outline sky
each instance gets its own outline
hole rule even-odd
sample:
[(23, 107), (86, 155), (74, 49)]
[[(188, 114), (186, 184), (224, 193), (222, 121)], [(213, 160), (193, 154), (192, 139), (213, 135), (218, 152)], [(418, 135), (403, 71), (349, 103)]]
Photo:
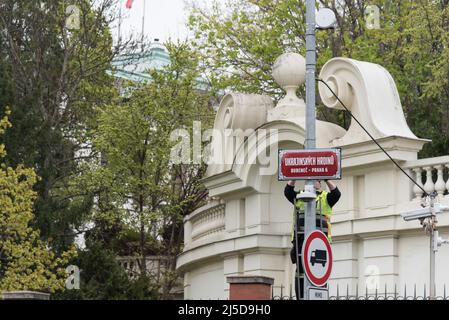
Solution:
[[(158, 38), (163, 42), (170, 37), (174, 40), (187, 38), (188, 30), (185, 26), (188, 15), (186, 8), (185, 0), (133, 0), (132, 9), (127, 9), (125, 5), (127, 0), (121, 0), (121, 8), (123, 17), (121, 25), (121, 34), (123, 39), (132, 32), (139, 40), (141, 36), (143, 12), (145, 6), (145, 22), (144, 31), (145, 37), (151, 40)], [(114, 40), (118, 37), (117, 27), (114, 31)]]

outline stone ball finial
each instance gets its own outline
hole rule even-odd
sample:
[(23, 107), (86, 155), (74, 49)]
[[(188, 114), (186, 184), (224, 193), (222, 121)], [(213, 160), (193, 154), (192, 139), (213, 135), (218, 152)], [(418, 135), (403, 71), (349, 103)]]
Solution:
[(276, 82), (283, 88), (293, 87), (297, 88), (301, 85), (305, 83), (305, 77), (306, 69), (305, 58), (297, 53), (293, 53), (289, 52), (283, 54), (277, 58), (274, 64), (272, 74)]
[(269, 112), (267, 119), (270, 121), (282, 119), (288, 119), (300, 117), (305, 117), (305, 105), (304, 100), (299, 98), (296, 93), (298, 88), (305, 83), (306, 68), (305, 59), (299, 54), (290, 52), (286, 52), (279, 57), (275, 61), (272, 72), (273, 78), (286, 93), (284, 97), (280, 100), (275, 108)]

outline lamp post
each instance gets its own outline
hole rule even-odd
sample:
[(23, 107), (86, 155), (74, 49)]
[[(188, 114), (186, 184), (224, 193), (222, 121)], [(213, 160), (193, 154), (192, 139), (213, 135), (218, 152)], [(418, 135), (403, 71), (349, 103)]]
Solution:
[[(336, 19), (334, 13), (331, 9), (326, 8), (320, 9), (315, 15), (316, 7), (315, 0), (306, 0), (306, 129), (305, 149), (316, 149), (316, 99), (315, 95), (316, 63), (316, 31), (317, 27), (322, 30), (335, 28)], [(305, 203), (305, 238), (316, 229), (316, 196), (310, 201)], [(306, 180), (305, 189), (305, 193), (316, 195), (316, 191), (314, 185), (315, 180)], [(305, 276), (304, 283), (304, 299), (309, 300), (309, 290), (312, 286), (311, 282)]]
[(406, 221), (419, 220), (421, 224), (425, 230), (430, 236), (430, 244), (429, 279), (429, 283), (430, 299), (435, 299), (436, 295), (435, 288), (435, 254), (438, 250), (438, 247), (444, 244), (449, 244), (449, 239), (442, 239), (439, 235), (437, 228), (437, 220), (436, 215), (449, 210), (449, 206), (445, 206), (435, 202), (436, 193), (429, 196), (430, 202), (429, 207), (408, 212), (401, 213), (402, 218)]
[[(316, 149), (316, 132), (315, 123), (316, 125), (315, 104), (316, 100), (315, 95), (316, 52), (316, 37), (315, 4), (315, 0), (306, 0), (306, 130), (305, 149)], [(314, 198), (310, 201), (305, 203), (305, 239), (313, 231), (316, 229), (316, 199)], [(306, 276), (304, 279), (304, 296), (305, 300), (309, 300), (309, 290), (312, 285)], [(305, 192), (309, 192), (315, 195), (316, 193), (313, 180), (306, 180), (305, 185)]]

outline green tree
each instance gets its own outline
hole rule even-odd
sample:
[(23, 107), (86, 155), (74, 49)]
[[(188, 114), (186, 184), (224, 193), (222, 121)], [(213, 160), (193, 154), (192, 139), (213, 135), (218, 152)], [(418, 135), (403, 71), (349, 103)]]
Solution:
[[(420, 157), (434, 156), (446, 154), (449, 143), (449, 126), (446, 120), (449, 116), (449, 87), (448, 78), (449, 70), (448, 49), (449, 33), (447, 21), (448, 14), (448, 1), (395, 1), (387, 0), (357, 1), (341, 1), (319, 0), (316, 6), (332, 8), (337, 18), (337, 29), (317, 32), (318, 70), (329, 58), (341, 56), (373, 62), (382, 65), (391, 72), (397, 84), (405, 114), (410, 128), (420, 137), (432, 139), (434, 143), (425, 145)], [(268, 0), (236, 1), (230, 0), (224, 8), (216, 0), (208, 8), (194, 7), (188, 23), (195, 34), (195, 43), (198, 47), (210, 72), (211, 82), (218, 88), (249, 92), (266, 93), (278, 98), (282, 93), (272, 79), (271, 68), (274, 61), (284, 51), (291, 50), (305, 55), (305, 2), (293, 0), (278, 1)], [(318, 105), (318, 117), (347, 127), (348, 118), (344, 112), (330, 110)], [(368, 29), (366, 25), (365, 12), (367, 5), (377, 5), (380, 9), (380, 29)]]
[[(88, 144), (86, 133), (90, 127), (95, 125), (94, 110), (110, 102), (112, 98), (117, 95), (112, 76), (107, 75), (106, 71), (111, 68), (111, 61), (129, 42), (114, 47), (109, 26), (116, 17), (114, 10), (118, 0), (29, 1), (25, 0), (13, 1), (0, 0), (0, 54), (0, 72), (1, 76), (0, 87), (0, 112), (8, 104), (13, 111), (11, 120), (15, 125), (2, 139), (9, 151), (5, 161), (12, 166), (22, 164), (34, 168), (41, 179), (37, 182), (36, 189), (38, 196), (36, 203), (36, 224), (41, 231), (41, 237), (53, 240), (53, 246), (63, 248), (71, 244), (74, 236), (73, 229), (85, 219), (91, 205), (91, 195), (85, 195), (84, 201), (72, 201), (73, 195), (61, 193), (70, 176), (79, 172), (79, 163), (90, 155), (82, 152)], [(79, 11), (79, 25), (69, 23), (72, 12), (68, 9), (69, 4), (75, 6)]]
[(149, 284), (144, 282), (141, 278), (131, 279), (125, 271), (117, 262), (116, 257), (116, 253), (109, 249), (105, 248), (101, 242), (88, 243), (88, 250), (81, 251), (78, 256), (72, 263), (76, 265), (80, 268), (80, 290), (67, 290), (55, 296), (56, 299), (61, 300), (137, 300), (156, 299), (159, 295), (156, 289), (152, 288)]
[[(34, 218), (33, 207), (36, 196), (36, 192), (32, 190), (37, 180), (34, 170), (20, 165), (15, 168), (7, 167), (3, 160), (0, 167), (0, 291), (29, 290), (34, 290), (53, 293), (64, 289), (66, 277), (65, 268), (69, 260), (75, 253), (73, 248), (58, 255), (48, 248), (47, 244), (39, 239), (39, 231), (32, 228), (31, 223)], [(7, 116), (0, 121), (0, 135), (4, 134), (6, 129), (11, 126)], [(6, 154), (4, 145), (0, 144), (0, 159), (4, 158)]]
[[(204, 129), (210, 128), (214, 116), (209, 104), (210, 95), (200, 89), (201, 82), (197, 54), (186, 44), (166, 43), (172, 62), (162, 70), (150, 70), (153, 81), (142, 85), (131, 84), (132, 88), (127, 96), (121, 102), (107, 106), (98, 113), (98, 127), (91, 132), (93, 151), (99, 155), (96, 162), (86, 162), (85, 173), (73, 179), (70, 186), (75, 190), (81, 190), (95, 194), (92, 220), (95, 226), (88, 235), (92, 241), (99, 241), (119, 255), (139, 256), (140, 276), (148, 278), (151, 283), (156, 284), (162, 298), (168, 298), (171, 289), (179, 277), (175, 270), (176, 256), (181, 252), (183, 239), (183, 217), (193, 211), (202, 204), (207, 194), (200, 181), (205, 171), (205, 164), (173, 163), (170, 158), (172, 147), (179, 142), (169, 139), (175, 129), (184, 129), (191, 133), (194, 120), (200, 121)], [(162, 275), (147, 269), (147, 255), (161, 255), (164, 264)]]

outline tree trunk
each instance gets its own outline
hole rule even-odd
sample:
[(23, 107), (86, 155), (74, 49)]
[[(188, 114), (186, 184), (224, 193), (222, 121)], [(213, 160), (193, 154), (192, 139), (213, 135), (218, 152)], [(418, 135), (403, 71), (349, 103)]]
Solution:
[(145, 235), (145, 228), (143, 206), (143, 198), (141, 194), (139, 197), (140, 221), (140, 243), (141, 263), (141, 276), (147, 276), (146, 256), (145, 247), (146, 238)]

